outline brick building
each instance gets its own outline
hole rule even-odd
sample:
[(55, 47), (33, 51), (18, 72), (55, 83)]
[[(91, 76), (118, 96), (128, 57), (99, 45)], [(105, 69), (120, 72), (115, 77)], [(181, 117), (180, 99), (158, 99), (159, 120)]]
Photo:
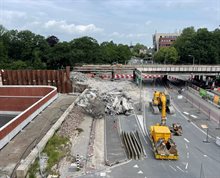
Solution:
[(173, 43), (177, 38), (180, 34), (178, 33), (155, 33), (153, 36), (153, 42), (154, 50), (157, 51), (162, 47), (168, 47), (172, 45)]

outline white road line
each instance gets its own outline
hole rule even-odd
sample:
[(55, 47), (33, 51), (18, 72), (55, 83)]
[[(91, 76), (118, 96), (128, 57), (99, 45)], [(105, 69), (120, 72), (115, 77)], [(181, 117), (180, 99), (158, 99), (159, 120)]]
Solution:
[(194, 115), (190, 115), (191, 117), (196, 118), (198, 117)]
[(137, 168), (139, 167), (139, 166), (137, 164), (132, 167)]
[(143, 172), (141, 170), (137, 173), (139, 174), (143, 174)]
[(109, 169), (110, 170), (116, 167), (118, 167), (126, 164), (132, 161), (132, 159), (131, 159), (129, 160), (128, 160), (124, 162), (111, 166)]
[(175, 166), (181, 171), (184, 172), (184, 170), (182, 170), (179, 166)]
[(188, 146), (185, 142), (185, 146), (187, 150), (188, 148)]
[(177, 171), (173, 166), (169, 165), (169, 167), (175, 171)]
[(186, 170), (188, 167), (188, 163), (187, 161), (185, 168)]
[(189, 115), (189, 113), (187, 112), (183, 112), (184, 114)]
[[(207, 133), (200, 128), (195, 124), (193, 122), (189, 122), (204, 134), (206, 135)], [(175, 105), (173, 105), (176, 110), (188, 121), (189, 119), (184, 115), (182, 113)], [(214, 138), (209, 135), (208, 136), (210, 138)]]
[[(197, 126), (195, 123), (191, 122), (192, 126), (193, 125), (198, 129), (204, 134), (207, 135), (207, 133)], [(212, 136), (208, 135), (209, 138), (214, 138)]]
[(187, 152), (187, 158), (189, 158), (189, 152)]
[(189, 143), (189, 140), (185, 138), (184, 139), (185, 141)]

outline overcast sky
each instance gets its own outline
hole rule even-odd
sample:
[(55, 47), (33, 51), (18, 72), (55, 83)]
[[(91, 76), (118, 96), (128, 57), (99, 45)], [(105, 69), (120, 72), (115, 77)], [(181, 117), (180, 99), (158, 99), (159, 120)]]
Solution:
[(0, 24), (1, 24), (8, 29), (15, 29), (22, 30), (27, 29), (31, 31), (45, 36), (54, 35), (58, 37), (61, 41), (69, 41), (77, 37), (88, 35), (94, 37), (99, 42), (112, 40), (117, 43), (134, 44), (138, 42), (152, 47), (152, 35), (156, 32), (175, 32), (189, 26), (193, 26), (196, 28), (205, 27), (212, 31), (220, 26), (220, 0), (0, 0)]

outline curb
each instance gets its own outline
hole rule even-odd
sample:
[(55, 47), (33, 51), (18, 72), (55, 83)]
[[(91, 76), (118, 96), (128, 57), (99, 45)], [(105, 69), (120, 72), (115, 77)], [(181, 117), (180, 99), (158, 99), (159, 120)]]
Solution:
[(55, 131), (57, 131), (67, 116), (69, 114), (76, 104), (82, 97), (87, 91), (89, 89), (85, 89), (81, 94), (81, 95), (77, 97), (75, 101), (70, 105), (62, 115), (50, 129), (37, 145), (35, 147), (31, 152), (22, 162), (16, 170), (16, 174), (17, 178), (25, 178), (26, 175), (31, 165), (32, 164), (33, 164), (35, 160), (38, 156), (38, 153), (43, 151), (43, 150), (47, 143), (50, 138), (54, 135)]

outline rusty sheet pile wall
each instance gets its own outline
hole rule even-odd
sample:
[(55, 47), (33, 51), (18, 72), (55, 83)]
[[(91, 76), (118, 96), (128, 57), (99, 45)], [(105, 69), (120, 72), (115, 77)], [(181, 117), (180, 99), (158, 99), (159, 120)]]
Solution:
[(70, 67), (66, 67), (66, 69), (64, 70), (2, 70), (0, 71), (2, 78), (2, 84), (5, 85), (48, 85), (55, 86), (57, 87), (57, 91), (61, 93), (68, 93), (72, 92), (72, 83), (70, 79)]

